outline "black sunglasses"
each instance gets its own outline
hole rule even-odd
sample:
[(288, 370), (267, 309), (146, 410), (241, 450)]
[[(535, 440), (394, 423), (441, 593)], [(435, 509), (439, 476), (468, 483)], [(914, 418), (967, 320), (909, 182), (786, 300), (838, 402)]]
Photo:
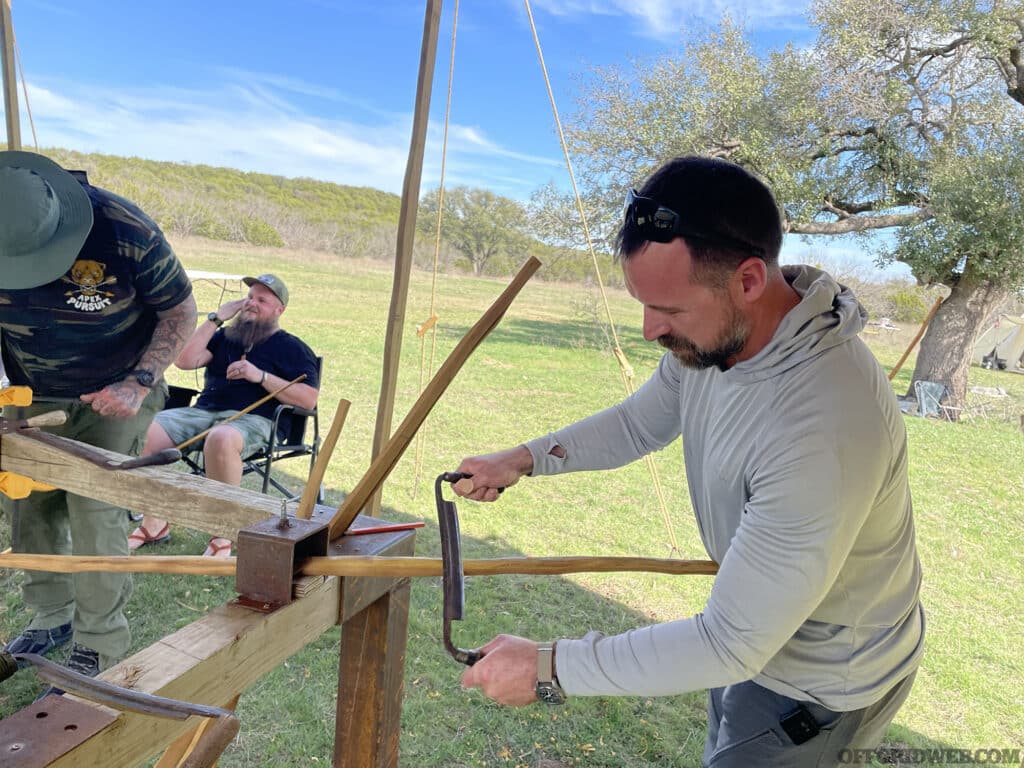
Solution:
[(634, 189), (630, 189), (627, 193), (624, 205), (625, 222), (633, 227), (644, 240), (662, 243), (668, 243), (677, 237), (700, 239), (710, 244), (750, 253), (758, 258), (765, 259), (767, 254), (764, 248), (724, 234), (706, 232), (686, 227), (681, 224), (679, 214), (669, 208), (663, 206), (653, 199), (639, 195)]

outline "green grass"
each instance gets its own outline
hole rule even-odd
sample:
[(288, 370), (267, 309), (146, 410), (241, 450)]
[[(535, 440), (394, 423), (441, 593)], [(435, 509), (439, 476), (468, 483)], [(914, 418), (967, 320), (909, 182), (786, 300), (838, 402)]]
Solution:
[[(971, 368), (971, 384), (1003, 387), (1012, 394), (1007, 412), (955, 423), (907, 418), (918, 538), (925, 573), (924, 596), (929, 622), (928, 652), (910, 700), (898, 716), (889, 738), (907, 745), (967, 748), (1024, 746), (1024, 674), (1019, 654), (1024, 573), (1020, 532), (1024, 519), (1024, 436), (1013, 418), (1024, 409), (1024, 376)], [(623, 393), (617, 366), (591, 311), (595, 299), (586, 288), (532, 281), (457, 377), (383, 488), (384, 517), (428, 523), (417, 535), (417, 554), (440, 554), (431, 483), (438, 473), (455, 468), (461, 457), (519, 442), (618, 401)], [(574, 699), (564, 708), (505, 709), (459, 687), (460, 668), (442, 650), (440, 579), (417, 579), (412, 590), (401, 743), (402, 766), (636, 766), (696, 766), (702, 749), (705, 724), (703, 693), (659, 699)], [(392, 274), (379, 264), (197, 242), (178, 246), (188, 267), (237, 273), (276, 271), (289, 282), (292, 300), (282, 325), (306, 338), (326, 360), (321, 406), (327, 423), (340, 396), (353, 403), (327, 476), (328, 502), (336, 505), (369, 466)], [(639, 463), (613, 472), (525, 480), (492, 505), (459, 504), (465, 556), (604, 554), (667, 555), (669, 539), (646, 469)], [(541, 639), (580, 635), (594, 627), (610, 632), (699, 612), (710, 590), (711, 578), (623, 574), (559, 578), (503, 577), (469, 579), (465, 620), (453, 626), (455, 642), (470, 647), (504, 631)], [(305, 766), (331, 763), (338, 629), (334, 629), (267, 676), (241, 697), (242, 735), (220, 762), (224, 766)], [(137, 650), (233, 596), (231, 580), (140, 575), (129, 607)], [(443, 275), (438, 282), (435, 310), (439, 316), (435, 370), (462, 335), (505, 286), (503, 281)], [(414, 328), (430, 315), (430, 275), (416, 272), (410, 289), (394, 425), (399, 424), (419, 392), (421, 350)], [(681, 556), (704, 557), (692, 520), (678, 444), (656, 456)], [(641, 341), (639, 307), (621, 291), (609, 296), (620, 337), (640, 384), (660, 357), (659, 348)], [(17, 631), (25, 621), (15, 574), (3, 574), (6, 589), (0, 607), (0, 639)], [(0, 687), (0, 716), (26, 705), (40, 689), (29, 673), (22, 673)], [(868, 337), (884, 367), (892, 367), (915, 328), (895, 338)], [(177, 527), (164, 553), (199, 553), (206, 537)], [(197, 286), (201, 313), (214, 308), (218, 297), (210, 285)], [(912, 356), (894, 382), (902, 394), (913, 368)], [(175, 372), (175, 383), (195, 383), (191, 374)]]

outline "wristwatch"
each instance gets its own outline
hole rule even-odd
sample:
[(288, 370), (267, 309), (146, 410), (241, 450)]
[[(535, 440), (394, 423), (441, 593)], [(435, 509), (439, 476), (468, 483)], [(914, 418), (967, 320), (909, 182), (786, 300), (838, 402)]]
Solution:
[(155, 382), (155, 375), (150, 371), (142, 369), (138, 369), (132, 371), (127, 374), (130, 377), (134, 377), (140, 386), (147, 388), (152, 388)]
[(554, 705), (565, 704), (566, 696), (557, 679), (554, 666), (554, 651), (555, 643), (540, 643), (538, 647), (537, 666), (537, 680), (535, 691), (538, 699), (542, 702)]
[(220, 319), (218, 314), (216, 311), (212, 311), (207, 315), (207, 319), (212, 322), (218, 327), (223, 325), (224, 321)]

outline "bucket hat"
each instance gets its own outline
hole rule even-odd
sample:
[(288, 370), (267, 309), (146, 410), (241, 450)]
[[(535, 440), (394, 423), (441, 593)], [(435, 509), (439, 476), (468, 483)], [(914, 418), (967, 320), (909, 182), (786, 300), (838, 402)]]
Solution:
[(93, 211), (89, 196), (76, 179), (50, 159), (35, 153), (19, 151), (0, 151), (0, 288), (13, 290), (33, 288), (53, 281), (65, 274), (75, 261), (92, 227)]

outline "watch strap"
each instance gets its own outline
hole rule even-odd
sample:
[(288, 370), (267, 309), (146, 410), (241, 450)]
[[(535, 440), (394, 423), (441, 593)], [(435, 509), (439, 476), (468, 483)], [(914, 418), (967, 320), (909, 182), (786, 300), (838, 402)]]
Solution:
[(537, 671), (537, 681), (543, 683), (550, 683), (555, 681), (554, 666), (554, 643), (538, 643)]

